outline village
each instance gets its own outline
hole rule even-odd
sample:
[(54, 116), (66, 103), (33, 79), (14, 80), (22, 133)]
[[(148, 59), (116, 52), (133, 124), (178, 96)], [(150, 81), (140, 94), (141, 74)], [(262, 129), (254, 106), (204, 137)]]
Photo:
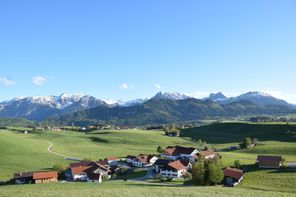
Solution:
[[(65, 169), (53, 171), (45, 171), (27, 172), (15, 173), (9, 183), (12, 184), (38, 184), (60, 182), (92, 182), (101, 183), (104, 181), (113, 181), (117, 180), (130, 181), (141, 181), (158, 180), (161, 182), (168, 182), (180, 179), (187, 180), (192, 180), (192, 176), (197, 173), (196, 170), (196, 164), (201, 163), (207, 165), (215, 164), (219, 163), (222, 158), (217, 152), (210, 150), (199, 150), (193, 147), (169, 146), (162, 150), (161, 147), (157, 147), (159, 154), (157, 155), (140, 154), (136, 156), (132, 155), (128, 155), (122, 158), (112, 156), (96, 161), (81, 161), (72, 163)], [(223, 176), (221, 180), (217, 180), (216, 184), (222, 184), (225, 186), (233, 187), (239, 184), (244, 178), (244, 174), (247, 170), (243, 166), (235, 165), (218, 169), (221, 170)], [(282, 156), (271, 156), (259, 155), (254, 163), (254, 166), (259, 169), (277, 169), (281, 167), (283, 163), (283, 159)]]

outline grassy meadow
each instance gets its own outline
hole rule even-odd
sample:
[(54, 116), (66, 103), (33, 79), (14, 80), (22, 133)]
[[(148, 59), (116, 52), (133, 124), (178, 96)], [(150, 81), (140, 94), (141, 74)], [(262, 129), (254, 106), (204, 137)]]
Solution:
[(242, 164), (249, 166), (242, 184), (235, 188), (226, 188), (221, 186), (211, 187), (182, 187), (156, 186), (148, 184), (131, 182), (115, 181), (106, 182), (102, 184), (65, 183), (41, 185), (0, 186), (0, 196), (48, 196), (140, 196), (157, 196), (161, 195), (166, 196), (295, 196), (296, 192), (296, 171), (291, 169), (271, 170), (258, 170), (251, 165), (254, 163), (258, 154), (283, 155), (288, 162), (296, 162), (296, 126), (284, 124), (255, 124), (233, 123), (211, 125), (190, 129), (186, 129), (181, 132), (181, 137), (167, 137), (160, 131), (127, 130), (119, 131), (97, 131), (85, 133), (68, 131), (66, 132), (57, 132), (49, 131), (26, 134), (16, 131), (0, 130), (0, 149), (1, 157), (0, 164), (1, 168), (0, 175), (0, 180), (6, 180), (10, 178), (14, 172), (30, 170), (34, 170), (50, 168), (55, 164), (66, 163), (70, 163), (61, 157), (52, 154), (47, 151), (48, 141), (54, 144), (52, 149), (57, 152), (65, 155), (84, 159), (86, 158), (96, 160), (109, 156), (114, 156), (123, 157), (129, 154), (134, 155), (141, 153), (156, 153), (156, 148), (160, 145), (164, 147), (170, 145), (197, 146), (196, 140), (200, 139), (206, 141), (209, 145), (218, 148), (223, 148), (236, 145), (246, 136), (255, 137), (259, 139), (260, 145), (252, 149), (227, 152), (220, 152), (223, 158), (223, 162), (224, 166), (233, 165), (234, 160), (240, 160)]

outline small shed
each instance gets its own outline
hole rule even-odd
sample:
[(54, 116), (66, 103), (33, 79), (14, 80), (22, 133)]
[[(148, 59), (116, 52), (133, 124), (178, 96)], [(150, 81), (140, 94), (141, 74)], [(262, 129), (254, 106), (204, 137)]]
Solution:
[(243, 179), (243, 171), (239, 169), (233, 168), (227, 167), (229, 168), (224, 169), (224, 177), (225, 175), (224, 181), (225, 185), (233, 187), (239, 184)]

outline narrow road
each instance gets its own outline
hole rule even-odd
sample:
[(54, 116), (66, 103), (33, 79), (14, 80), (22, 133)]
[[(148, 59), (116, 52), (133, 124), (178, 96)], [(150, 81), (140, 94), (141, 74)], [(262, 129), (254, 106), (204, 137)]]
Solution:
[(47, 151), (55, 155), (62, 157), (66, 160), (77, 161), (81, 161), (83, 160), (78, 158), (72, 157), (70, 157), (54, 151), (53, 152), (52, 148), (54, 145), (49, 141), (46, 142), (49, 144), (49, 148), (48, 146)]

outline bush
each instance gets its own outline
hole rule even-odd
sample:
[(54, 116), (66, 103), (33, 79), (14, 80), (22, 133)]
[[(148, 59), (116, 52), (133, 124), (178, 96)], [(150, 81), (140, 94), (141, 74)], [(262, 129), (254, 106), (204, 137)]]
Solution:
[(241, 167), (241, 163), (240, 160), (235, 160), (234, 163), (235, 168), (240, 168)]

